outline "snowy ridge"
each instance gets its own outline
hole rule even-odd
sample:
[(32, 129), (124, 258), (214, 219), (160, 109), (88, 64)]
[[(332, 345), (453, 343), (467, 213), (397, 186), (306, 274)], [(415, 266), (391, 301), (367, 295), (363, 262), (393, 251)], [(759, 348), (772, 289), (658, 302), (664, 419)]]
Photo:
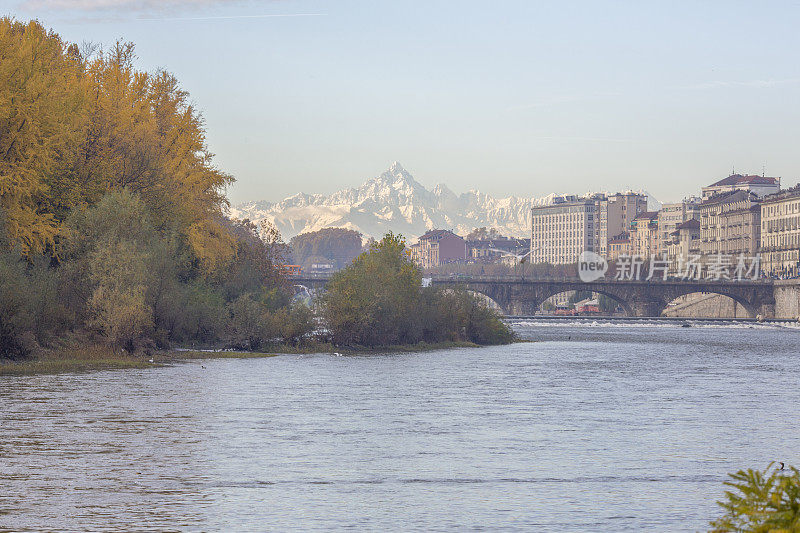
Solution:
[(359, 187), (339, 191), (329, 195), (298, 193), (279, 202), (256, 201), (244, 203), (230, 208), (230, 216), (239, 219), (248, 218), (256, 222), (265, 219), (275, 224), (286, 241), (298, 234), (330, 227), (341, 227), (359, 231), (365, 235), (379, 238), (389, 231), (402, 234), (412, 241), (430, 229), (450, 229), (463, 236), (477, 227), (494, 227), (504, 234), (517, 237), (529, 237), (532, 205), (548, 205), (558, 194), (551, 194), (542, 198), (509, 197), (497, 199), (473, 189), (458, 195), (442, 183), (429, 190), (419, 183), (396, 161), (388, 170)]

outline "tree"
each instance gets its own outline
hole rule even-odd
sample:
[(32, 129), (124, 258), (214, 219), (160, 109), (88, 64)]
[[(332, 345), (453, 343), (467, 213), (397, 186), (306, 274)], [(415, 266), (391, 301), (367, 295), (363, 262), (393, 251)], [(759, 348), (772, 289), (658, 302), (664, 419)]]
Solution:
[(738, 471), (734, 474), (728, 474), (731, 480), (724, 483), (732, 489), (725, 492), (725, 500), (717, 503), (726, 511), (721, 518), (711, 522), (714, 532), (736, 532), (745, 531), (757, 533), (780, 532), (800, 532), (800, 473), (797, 468), (791, 466), (785, 469), (779, 469), (775, 463), (770, 463), (764, 472), (751, 469)]
[(0, 358), (18, 358), (27, 354), (33, 346), (33, 330), (35, 318), (28, 305), (27, 294), (30, 284), (25, 272), (25, 265), (15, 253), (3, 252), (0, 256)]
[(124, 189), (107, 194), (94, 208), (74, 213), (67, 226), (66, 258), (87, 274), (83, 279), (86, 284), (88, 323), (102, 333), (114, 344), (132, 350), (136, 340), (153, 327), (153, 309), (147, 298), (148, 289), (154, 284), (154, 256), (152, 246), (159, 241), (159, 236), (153, 227), (149, 212), (139, 197)]
[(492, 240), (506, 238), (498, 232), (496, 228), (487, 229), (487, 227), (482, 227), (478, 228), (475, 228), (467, 235), (466, 240), (470, 241), (479, 240)]
[(27, 256), (55, 250), (61, 226), (73, 210), (96, 204), (109, 191), (125, 189), (137, 194), (148, 207), (156, 229), (176, 231), (187, 244), (200, 268), (209, 274), (225, 268), (236, 254), (235, 244), (222, 223), (224, 207), (228, 204), (223, 191), (233, 178), (215, 168), (206, 145), (203, 119), (191, 105), (188, 93), (180, 88), (175, 76), (160, 70), (152, 74), (134, 69), (134, 45), (118, 41), (108, 50), (83, 58), (76, 45), (63, 42), (58, 35), (35, 22), (25, 24), (3, 17), (0, 22), (0, 208), (4, 213), (9, 248), (16, 246)]
[(403, 238), (389, 233), (366, 252), (357, 257), (348, 267), (336, 273), (329, 282), (321, 303), (325, 324), (334, 343), (344, 345), (361, 345), (370, 346), (417, 343), (423, 340), (430, 342), (468, 340), (478, 343), (507, 342), (514, 338), (508, 327), (484, 303), (468, 293), (421, 287), (421, 273), (405, 253)]
[[(174, 76), (164, 71), (144, 72), (136, 69), (134, 44), (118, 41), (106, 50), (69, 44), (37, 22), (23, 23), (0, 17), (0, 294), (0, 357), (23, 355), (67, 329), (99, 334), (110, 343), (131, 350), (151, 340), (164, 347), (172, 342), (218, 343), (235, 336), (253, 345), (257, 339), (247, 327), (246, 312), (257, 310), (261, 340), (283, 335), (295, 344), (304, 339), (313, 323), (306, 308), (288, 307), (292, 296), (281, 269), (290, 253), (274, 226), (227, 220), (225, 188), (233, 179), (213, 166), (203, 120)], [(285, 316), (288, 324), (276, 325), (275, 316)]]
[(230, 313), (230, 337), (234, 347), (251, 350), (257, 350), (271, 338), (275, 336), (271, 328), (271, 321), (266, 309), (249, 294), (244, 294), (229, 305)]
[(412, 310), (418, 298), (421, 282), (421, 274), (403, 253), (405, 246), (402, 236), (389, 233), (379, 242), (375, 243), (369, 251), (360, 255), (346, 268), (336, 273), (330, 281), (323, 299), (325, 321), (336, 344), (372, 346), (382, 344), (391, 344), (418, 340), (408, 337), (415, 315)]
[(0, 19), (0, 156), (0, 206), (4, 210), (6, 227), (11, 245), (18, 245), (24, 254), (39, 253), (53, 246), (58, 229), (62, 183), (69, 180), (70, 167), (86, 123), (86, 84), (82, 72), (82, 64), (73, 54), (67, 53), (67, 46), (58, 35), (47, 31), (37, 22), (21, 23), (5, 17)]

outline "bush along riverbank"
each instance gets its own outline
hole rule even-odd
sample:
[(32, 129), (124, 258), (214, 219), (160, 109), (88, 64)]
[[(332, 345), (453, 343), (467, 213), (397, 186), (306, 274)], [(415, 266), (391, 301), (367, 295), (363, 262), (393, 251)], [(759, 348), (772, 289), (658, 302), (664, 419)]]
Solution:
[[(100, 331), (85, 330), (53, 342), (47, 347), (37, 346), (22, 357), (0, 358), (0, 375), (18, 375), (119, 368), (142, 368), (188, 359), (234, 357), (261, 357), (284, 353), (319, 353), (366, 354), (419, 351), (509, 343), (517, 339), (499, 315), (474, 296), (463, 292), (422, 287), (420, 271), (406, 259), (402, 238), (389, 234), (332, 279), (328, 291), (310, 305), (294, 302), (273, 311), (265, 299), (245, 293), (218, 310), (219, 330), (212, 338), (217, 344), (201, 344), (199, 349), (177, 349), (161, 344), (143, 334), (123, 343), (114, 342)], [(21, 271), (17, 273), (24, 279), (26, 273)]]
[[(293, 301), (276, 309), (271, 308), (268, 300), (246, 292), (217, 310), (219, 324), (213, 339), (216, 343), (195, 343), (206, 349), (177, 349), (162, 344), (147, 336), (145, 330), (138, 336), (123, 343), (115, 342), (98, 330), (87, 329), (58, 340), (48, 347), (38, 346), (23, 357), (0, 359), (0, 375), (17, 375), (118, 368), (142, 368), (189, 359), (232, 357), (262, 357), (284, 353), (316, 353), (366, 354), (419, 351), (509, 343), (516, 340), (513, 333), (496, 312), (488, 308), (483, 301), (465, 292), (422, 287), (420, 271), (407, 258), (402, 238), (390, 234), (354, 260), (352, 264), (334, 276), (326, 292), (310, 305)], [(24, 279), (28, 274), (22, 270), (16, 273)], [(198, 310), (186, 309), (190, 315)], [(206, 333), (216, 330), (206, 327)]]

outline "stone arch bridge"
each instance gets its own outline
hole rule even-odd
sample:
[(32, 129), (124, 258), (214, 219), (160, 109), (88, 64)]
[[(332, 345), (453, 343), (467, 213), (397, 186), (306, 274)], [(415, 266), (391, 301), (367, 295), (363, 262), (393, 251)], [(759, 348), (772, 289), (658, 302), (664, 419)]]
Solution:
[[(775, 299), (773, 283), (769, 280), (747, 281), (675, 280), (626, 281), (602, 280), (587, 283), (576, 279), (525, 279), (504, 277), (443, 277), (432, 277), (432, 284), (436, 286), (461, 288), (485, 295), (495, 302), (508, 315), (533, 315), (542, 303), (550, 297), (568, 291), (589, 291), (607, 296), (616, 301), (629, 316), (640, 317), (657, 317), (676, 298), (693, 293), (711, 293), (726, 296), (741, 304), (751, 317), (762, 316), (769, 319), (775, 316)], [(323, 289), (329, 278), (325, 276), (302, 276), (291, 279), (296, 286), (312, 289)]]

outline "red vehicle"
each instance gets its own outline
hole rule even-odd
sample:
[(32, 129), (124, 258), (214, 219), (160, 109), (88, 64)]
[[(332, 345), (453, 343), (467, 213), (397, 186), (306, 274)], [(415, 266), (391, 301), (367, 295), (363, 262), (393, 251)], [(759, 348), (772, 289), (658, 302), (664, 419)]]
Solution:
[(300, 265), (280, 265), (280, 269), (283, 274), (287, 276), (292, 277), (300, 276), (302, 272), (302, 269)]

